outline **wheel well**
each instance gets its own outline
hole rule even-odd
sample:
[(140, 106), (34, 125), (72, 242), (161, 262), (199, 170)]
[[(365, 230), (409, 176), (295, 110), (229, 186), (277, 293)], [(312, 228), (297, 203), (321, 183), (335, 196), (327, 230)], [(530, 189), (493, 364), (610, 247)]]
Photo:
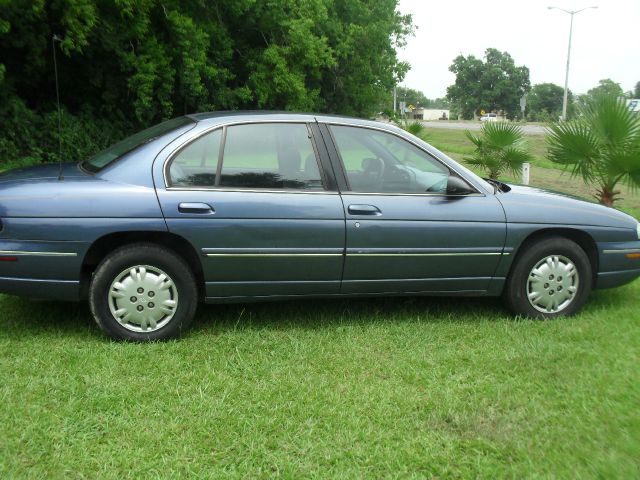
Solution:
[(133, 231), (131, 232), (121, 232), (109, 234), (99, 238), (90, 246), (83, 260), (81, 271), (81, 298), (87, 298), (91, 277), (97, 266), (109, 253), (122, 246), (143, 241), (157, 244), (173, 250), (176, 254), (185, 260), (195, 274), (199, 295), (202, 299), (204, 292), (204, 278), (201, 261), (193, 246), (184, 238), (173, 233), (158, 231)]
[(579, 245), (586, 254), (590, 262), (592, 269), (592, 275), (593, 285), (595, 286), (597, 278), (598, 264), (598, 252), (595, 240), (587, 233), (581, 230), (568, 228), (549, 228), (534, 232), (524, 239), (514, 253), (514, 260), (510, 266), (509, 276), (519, 256), (529, 244), (546, 237), (562, 237), (573, 241)]

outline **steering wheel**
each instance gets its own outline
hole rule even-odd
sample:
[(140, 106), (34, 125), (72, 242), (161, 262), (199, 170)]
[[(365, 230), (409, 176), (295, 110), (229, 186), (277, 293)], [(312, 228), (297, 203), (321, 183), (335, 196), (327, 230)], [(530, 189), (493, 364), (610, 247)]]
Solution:
[(374, 158), (372, 157), (362, 159), (362, 170), (365, 177), (370, 181), (378, 183), (382, 181), (384, 177), (385, 167), (384, 161), (378, 157)]

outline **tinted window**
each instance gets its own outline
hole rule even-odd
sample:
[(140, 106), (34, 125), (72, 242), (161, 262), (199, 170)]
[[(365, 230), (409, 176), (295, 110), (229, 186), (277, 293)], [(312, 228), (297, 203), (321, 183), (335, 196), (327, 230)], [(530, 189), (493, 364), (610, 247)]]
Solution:
[(331, 126), (331, 130), (344, 165), (351, 190), (362, 192), (416, 193), (445, 193), (449, 174), (448, 168), (412, 144), (392, 134), (370, 129), (353, 127)]
[(249, 124), (232, 126), (227, 129), (220, 183), (222, 187), (285, 189), (322, 189), (321, 177), (309, 132), (305, 124)]
[(206, 134), (189, 144), (184, 148), (173, 158), (169, 169), (170, 185), (175, 186), (204, 186), (211, 187), (215, 186), (216, 176), (216, 171), (220, 149), (220, 145), (222, 136), (222, 129), (218, 129)]
[(123, 155), (157, 138), (181, 127), (194, 123), (194, 121), (187, 117), (179, 117), (154, 126), (132, 135), (102, 151), (82, 163), (82, 167), (92, 172), (97, 172), (109, 164)]

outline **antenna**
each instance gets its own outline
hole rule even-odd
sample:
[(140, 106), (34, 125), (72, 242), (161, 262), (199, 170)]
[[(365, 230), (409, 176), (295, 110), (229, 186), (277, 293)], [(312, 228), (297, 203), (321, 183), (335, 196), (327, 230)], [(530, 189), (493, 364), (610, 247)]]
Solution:
[(58, 75), (56, 55), (56, 50), (55, 41), (60, 42), (63, 40), (55, 34), (53, 34), (52, 39), (52, 43), (53, 57), (55, 78), (56, 92), (57, 101), (58, 121), (59, 152), (59, 171), (58, 180), (64, 180), (63, 174), (62, 149), (62, 141), (61, 118), (60, 97), (59, 92)]

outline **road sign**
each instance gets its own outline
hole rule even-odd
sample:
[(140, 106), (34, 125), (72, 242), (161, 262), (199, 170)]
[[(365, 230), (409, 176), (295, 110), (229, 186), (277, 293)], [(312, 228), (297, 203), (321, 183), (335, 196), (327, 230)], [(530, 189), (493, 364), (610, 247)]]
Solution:
[(481, 108), (480, 113), (481, 116), (485, 115), (485, 111), (486, 110), (482, 109)]
[(635, 112), (640, 112), (640, 99), (631, 99), (629, 100), (628, 101), (628, 107), (630, 111)]

